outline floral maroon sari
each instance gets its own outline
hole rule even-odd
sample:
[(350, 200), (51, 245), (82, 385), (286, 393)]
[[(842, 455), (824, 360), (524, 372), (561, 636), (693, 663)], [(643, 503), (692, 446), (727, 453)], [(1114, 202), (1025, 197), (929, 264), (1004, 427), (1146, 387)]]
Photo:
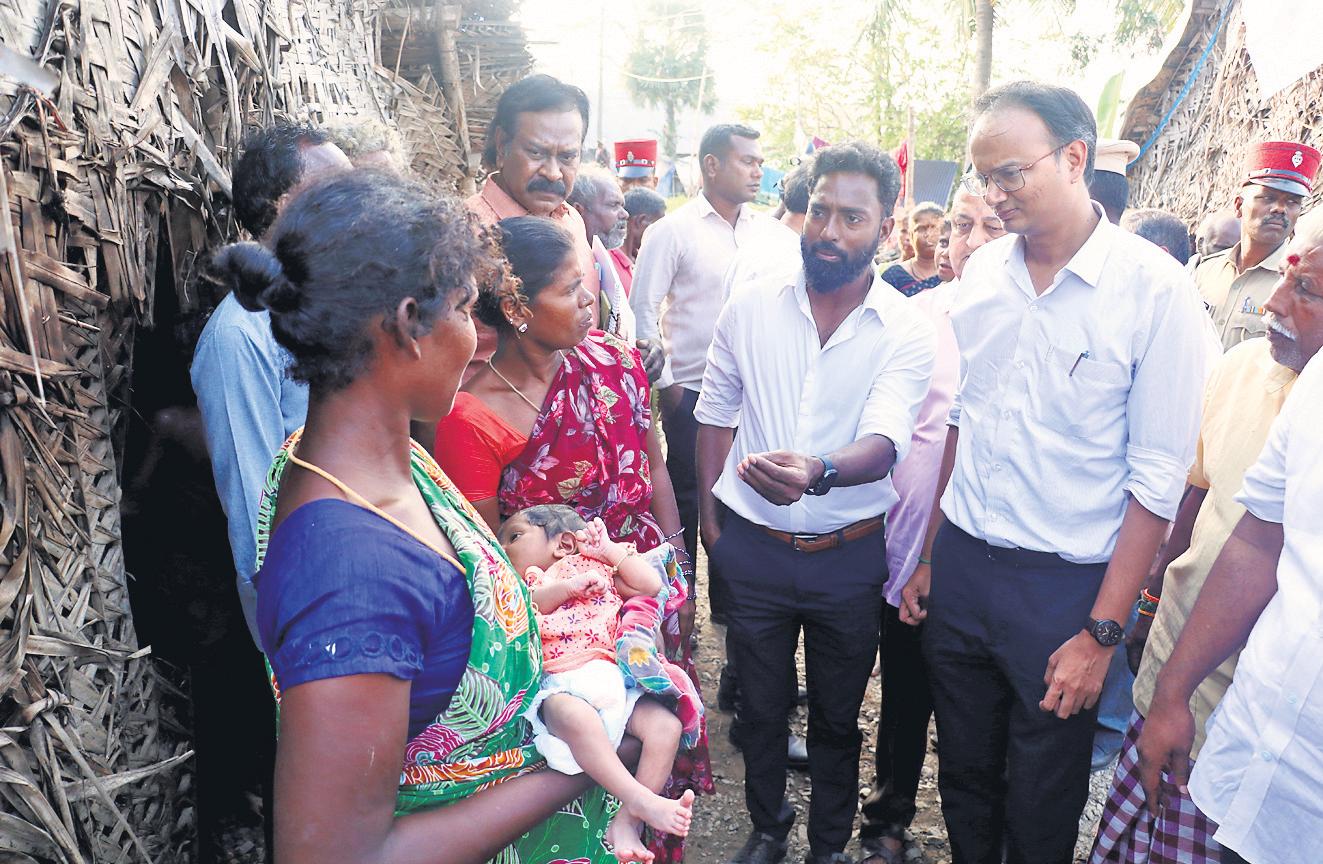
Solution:
[[(523, 452), (504, 468), (498, 498), (502, 519), (522, 509), (541, 504), (557, 503), (571, 506), (585, 519), (600, 517), (613, 540), (633, 542), (641, 552), (659, 546), (664, 535), (651, 512), (653, 490), (648, 455), (648, 434), (652, 422), (649, 404), (649, 385), (638, 351), (610, 334), (594, 331), (567, 356), (550, 388)], [(663, 794), (674, 799), (690, 788), (697, 794), (714, 792), (705, 723), (695, 748), (680, 753)], [(681, 666), (698, 688), (698, 676), (689, 652), (680, 645), (677, 616), (669, 602), (663, 632), (667, 656)], [(654, 864), (679, 864), (683, 859), (683, 837), (653, 837)]]

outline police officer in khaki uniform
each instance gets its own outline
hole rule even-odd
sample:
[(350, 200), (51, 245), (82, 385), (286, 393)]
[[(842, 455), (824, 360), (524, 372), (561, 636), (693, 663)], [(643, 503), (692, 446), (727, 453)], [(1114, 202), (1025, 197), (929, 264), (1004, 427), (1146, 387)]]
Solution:
[(1240, 242), (1202, 260), (1194, 272), (1195, 283), (1210, 311), (1224, 351), (1247, 339), (1265, 335), (1264, 305), (1278, 278), (1278, 267), (1306, 196), (1311, 192), (1320, 161), (1320, 151), (1302, 143), (1277, 141), (1260, 143), (1251, 148), (1246, 161), (1247, 176), (1233, 205), (1242, 227)]

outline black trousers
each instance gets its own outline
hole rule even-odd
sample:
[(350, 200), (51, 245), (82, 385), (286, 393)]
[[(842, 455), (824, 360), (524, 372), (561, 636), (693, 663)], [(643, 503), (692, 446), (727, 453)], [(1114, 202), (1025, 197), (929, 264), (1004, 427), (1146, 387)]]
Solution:
[(1008, 864), (1069, 864), (1073, 856), (1078, 818), (1086, 802), (1096, 708), (1063, 720), (1038, 708), (1046, 689), (1043, 679), (1049, 656), (1084, 627), (1107, 565), (1076, 565), (1047, 553), (993, 548), (948, 523), (941, 528), (933, 549), (933, 578), (922, 644), (930, 678), (938, 731), (939, 786), (954, 864), (1002, 864), (1004, 848)]
[(804, 639), (808, 698), (808, 747), (811, 788), (808, 835), (813, 855), (840, 853), (850, 839), (857, 802), (859, 756), (862, 739), (857, 719), (880, 639), (880, 595), (887, 575), (883, 531), (814, 555), (800, 552), (732, 512), (728, 514), (713, 556), (722, 569), (732, 602), (728, 612), (727, 645), (739, 670), (742, 702), (740, 717), (747, 807), (755, 830), (782, 838), (788, 834), (794, 814), (784, 801), (788, 715), (795, 705), (797, 686), (795, 655), (802, 629)]
[(898, 609), (882, 600), (881, 702), (875, 753), (875, 789), (862, 805), (861, 841), (889, 834), (896, 827), (907, 827), (915, 816), (917, 791), (928, 743), (928, 727), (933, 711), (927, 672), (921, 649), (921, 627), (910, 626), (900, 620)]
[[(699, 523), (697, 485), (696, 448), (698, 424), (693, 415), (699, 393), (684, 387), (682, 401), (676, 410), (663, 414), (662, 421), (667, 445), (666, 464), (673, 488), (681, 523), (684, 529), (683, 540), (691, 561), (697, 561), (698, 531)], [(691, 597), (694, 585), (691, 576)]]

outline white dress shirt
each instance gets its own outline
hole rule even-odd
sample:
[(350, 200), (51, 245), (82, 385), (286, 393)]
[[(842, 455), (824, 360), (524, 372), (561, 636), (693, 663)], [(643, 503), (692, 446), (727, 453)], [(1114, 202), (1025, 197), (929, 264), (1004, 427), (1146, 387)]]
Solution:
[(953, 475), (940, 504), (947, 518), (966, 532), (995, 546), (1053, 552), (1074, 563), (1100, 563), (1110, 559), (1129, 495), (1164, 520), (1174, 518), (1194, 454), (1207, 364), (1205, 313), (1184, 269), (1158, 247), (1109, 223), (1095, 203), (1100, 222), (1089, 238), (1040, 296), (1035, 291), (1025, 263), (1023, 238), (1012, 234), (989, 243), (971, 256), (963, 275), (960, 301), (951, 318), (961, 351), (961, 382), (951, 409), (951, 423), (960, 429)]
[(751, 522), (793, 533), (825, 533), (883, 513), (898, 500), (889, 476), (868, 484), (834, 488), (823, 496), (806, 496), (788, 507), (771, 504), (737, 476), (736, 467), (748, 454), (781, 449), (812, 456), (827, 455), (869, 434), (883, 435), (894, 443), (898, 462), (908, 452), (919, 407), (927, 392), (935, 354), (935, 332), (925, 315), (876, 277), (863, 302), (841, 323), (825, 345), (821, 345), (801, 270), (790, 279), (768, 278), (735, 287), (717, 322), (694, 418), (701, 424), (738, 429), (732, 447), (713, 492), (727, 507)]
[(1323, 850), (1323, 807), (1319, 804), (1323, 781), (1323, 362), (1316, 358), (1302, 372), (1273, 425), (1259, 460), (1246, 474), (1237, 500), (1259, 519), (1283, 525), (1284, 543), (1277, 567), (1277, 592), (1260, 616), (1239, 659), (1232, 684), (1210, 721), (1207, 738), (1191, 776), (1190, 793), (1197, 806), (1220, 826), (1214, 838), (1254, 864), (1314, 864)]
[(696, 392), (700, 387), (713, 328), (723, 305), (723, 278), (739, 248), (783, 227), (769, 217), (742, 205), (734, 227), (726, 221), (700, 192), (693, 200), (649, 226), (636, 262), (630, 302), (636, 317), (637, 338), (654, 339), (661, 335), (668, 361), (655, 387), (664, 388), (674, 383)]

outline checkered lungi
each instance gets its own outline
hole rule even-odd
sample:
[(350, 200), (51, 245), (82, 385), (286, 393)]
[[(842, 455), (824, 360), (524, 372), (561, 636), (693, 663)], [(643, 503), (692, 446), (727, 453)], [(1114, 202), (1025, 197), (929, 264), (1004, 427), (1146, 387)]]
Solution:
[(1090, 858), (1090, 864), (1220, 864), (1222, 847), (1212, 838), (1218, 826), (1199, 810), (1187, 793), (1180, 792), (1170, 781), (1170, 775), (1164, 771), (1161, 778), (1167, 792), (1167, 805), (1156, 820), (1147, 810), (1139, 773), (1137, 744), (1145, 719), (1136, 712), (1131, 717)]

